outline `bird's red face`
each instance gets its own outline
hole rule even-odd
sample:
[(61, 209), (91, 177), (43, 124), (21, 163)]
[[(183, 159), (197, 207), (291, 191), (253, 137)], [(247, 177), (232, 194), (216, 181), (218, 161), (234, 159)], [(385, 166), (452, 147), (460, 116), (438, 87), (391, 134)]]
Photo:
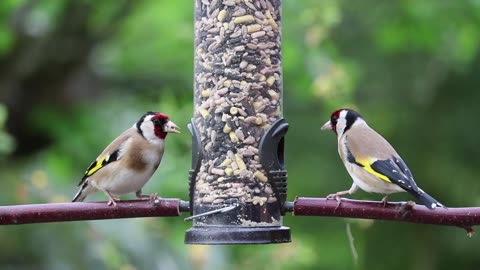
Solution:
[(337, 136), (342, 136), (347, 131), (356, 123), (359, 121), (364, 121), (359, 113), (351, 109), (341, 109), (334, 111), (331, 115), (330, 120), (323, 125), (321, 129), (326, 130), (330, 129), (334, 131)]
[(166, 114), (160, 113), (155, 113), (151, 118), (152, 123), (153, 121), (154, 128), (154, 132), (157, 137), (161, 139), (165, 139), (168, 133), (180, 133), (179, 128), (176, 124), (169, 120), (169, 118)]
[(151, 141), (154, 141), (159, 139), (161, 140), (165, 139), (167, 133), (180, 133), (179, 128), (176, 124), (169, 120), (169, 118), (166, 114), (155, 112), (150, 111), (143, 115), (140, 119), (136, 124), (137, 131), (139, 132), (141, 136)]
[(344, 110), (338, 110), (334, 112), (333, 112), (330, 118), (330, 120), (332, 127), (332, 129), (338, 136), (337, 132), (337, 127), (336, 129), (338, 121), (338, 120), (340, 117), (340, 113)]
[(324, 130), (332, 129), (338, 136), (337, 131), (337, 126), (338, 120), (340, 117), (341, 112), (345, 109), (339, 109), (341, 110), (337, 110), (332, 113), (329, 121), (328, 121), (323, 125), (321, 129)]

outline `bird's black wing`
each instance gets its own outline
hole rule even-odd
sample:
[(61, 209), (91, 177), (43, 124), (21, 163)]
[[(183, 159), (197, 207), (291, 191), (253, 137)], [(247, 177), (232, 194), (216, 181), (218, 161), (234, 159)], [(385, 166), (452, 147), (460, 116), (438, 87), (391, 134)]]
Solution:
[(120, 152), (120, 148), (118, 148), (110, 154), (108, 153), (99, 157), (93, 162), (91, 164), (87, 169), (84, 175), (78, 185), (78, 187), (82, 185), (86, 179), (107, 165), (115, 161), (119, 160), (120, 156), (119, 154)]
[(377, 160), (373, 162), (370, 166), (374, 171), (386, 177), (393, 183), (399, 186), (406, 191), (412, 193), (418, 193), (418, 188), (415, 182), (412, 174), (407, 166), (403, 160), (399, 157), (392, 157), (391, 159), (383, 160)]

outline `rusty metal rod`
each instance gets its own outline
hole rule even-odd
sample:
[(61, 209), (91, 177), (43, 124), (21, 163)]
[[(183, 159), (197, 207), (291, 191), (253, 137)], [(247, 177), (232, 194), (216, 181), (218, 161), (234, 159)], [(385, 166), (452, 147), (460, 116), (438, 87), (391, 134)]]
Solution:
[(424, 206), (411, 203), (389, 203), (385, 205), (381, 202), (345, 199), (341, 199), (340, 205), (334, 200), (328, 200), (324, 198), (313, 198), (297, 197), (293, 204), (293, 215), (298, 216), (328, 216), (371, 219), (408, 222), (439, 225), (456, 226), (465, 228), (469, 234), (474, 232), (471, 226), (480, 225), (480, 207), (454, 208), (443, 208), (439, 207), (433, 210), (428, 209)]
[(13, 225), (33, 223), (57, 222), (87, 220), (128, 218), (145, 217), (165, 217), (180, 216), (180, 207), (186, 204), (178, 199), (158, 199), (154, 200), (126, 200), (117, 202), (117, 206), (108, 206), (106, 202), (59, 203), (38, 204), (5, 206), (0, 206), (0, 225)]

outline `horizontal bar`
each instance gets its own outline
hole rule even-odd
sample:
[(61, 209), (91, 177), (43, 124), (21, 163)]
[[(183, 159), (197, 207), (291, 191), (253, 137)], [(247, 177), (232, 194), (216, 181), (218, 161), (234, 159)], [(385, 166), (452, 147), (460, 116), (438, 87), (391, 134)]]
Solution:
[(416, 205), (412, 202), (394, 203), (388, 203), (385, 205), (381, 202), (344, 199), (342, 197), (340, 205), (334, 200), (328, 200), (324, 198), (313, 198), (297, 197), (294, 202), (293, 211), (293, 215), (298, 216), (329, 216), (384, 220), (410, 222), (427, 224), (457, 226), (465, 228), (469, 232), (471, 226), (480, 225), (480, 207), (454, 208), (446, 208), (438, 207), (433, 210), (431, 210), (422, 205)]
[(165, 217), (180, 216), (180, 207), (181, 201), (178, 199), (157, 199), (153, 200), (128, 200), (118, 201), (116, 206), (108, 206), (106, 202), (56, 203), (6, 206), (0, 206), (0, 225), (13, 225), (35, 223), (57, 222), (87, 220), (108, 219), (133, 218), (142, 217)]
[[(432, 210), (420, 205), (413, 205), (406, 203), (388, 203), (385, 207), (382, 202), (342, 199), (340, 205), (334, 200), (328, 200), (324, 198), (313, 198), (297, 197), (293, 203), (287, 203), (295, 216), (328, 216), (384, 220), (441, 225), (464, 227), (469, 233), (473, 232), (470, 226), (480, 225), (480, 207), (454, 208), (438, 208)], [(189, 211), (187, 202), (176, 199), (156, 199), (155, 201), (143, 200), (126, 200), (117, 202), (117, 206), (108, 206), (106, 202), (58, 203), (5, 206), (0, 206), (0, 225), (13, 225), (35, 223), (60, 222), (69, 221), (149, 217), (167, 217), (180, 216), (180, 211)]]

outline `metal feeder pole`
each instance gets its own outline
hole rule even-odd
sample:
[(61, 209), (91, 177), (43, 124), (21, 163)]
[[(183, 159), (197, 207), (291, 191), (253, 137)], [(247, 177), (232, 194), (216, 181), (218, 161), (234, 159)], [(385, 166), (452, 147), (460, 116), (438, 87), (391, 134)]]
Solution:
[(290, 242), (290, 228), (282, 226), (286, 196), (287, 174), (284, 164), (284, 137), (289, 125), (282, 117), (281, 0), (195, 0), (194, 101), (194, 116), (189, 127), (192, 134), (192, 167), (190, 173), (190, 207), (192, 216), (185, 220), (193, 220), (193, 227), (186, 232), (185, 239), (186, 244), (262, 244)]

